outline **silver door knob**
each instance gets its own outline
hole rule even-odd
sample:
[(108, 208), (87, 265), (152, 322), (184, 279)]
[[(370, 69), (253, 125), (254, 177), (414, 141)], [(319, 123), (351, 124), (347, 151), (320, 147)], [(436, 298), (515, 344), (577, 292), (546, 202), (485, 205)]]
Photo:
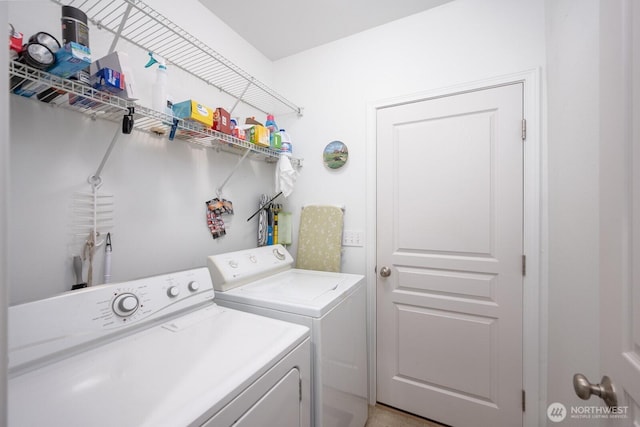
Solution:
[(588, 400), (593, 395), (600, 396), (608, 407), (617, 407), (617, 396), (611, 379), (607, 376), (603, 376), (600, 384), (591, 384), (583, 374), (574, 374), (573, 382), (574, 389), (578, 397), (584, 400)]
[(384, 266), (380, 269), (380, 276), (383, 277), (388, 277), (391, 275), (391, 271), (388, 267)]

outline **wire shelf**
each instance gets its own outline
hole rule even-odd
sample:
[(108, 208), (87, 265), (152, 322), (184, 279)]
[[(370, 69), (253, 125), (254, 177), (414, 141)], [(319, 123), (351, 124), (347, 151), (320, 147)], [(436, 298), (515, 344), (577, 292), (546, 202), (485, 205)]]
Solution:
[[(63, 79), (15, 61), (10, 61), (9, 69), (10, 79), (10, 88), (12, 92), (19, 87), (27, 87), (35, 93), (28, 98), (38, 100), (38, 94), (46, 93), (52, 89), (58, 92), (58, 97), (49, 103), (54, 106), (75, 111), (96, 119), (102, 119), (120, 123), (124, 115), (129, 113), (131, 107), (134, 111), (134, 129), (152, 134), (168, 137), (175, 119), (171, 116), (137, 104), (106, 92), (100, 91), (72, 80)], [(278, 150), (260, 146), (202, 126), (194, 122), (177, 119), (177, 128), (175, 139), (182, 140), (205, 147), (236, 154), (249, 153), (251, 158), (264, 160), (268, 162), (276, 162), (281, 154)], [(292, 158), (292, 163), (299, 168), (302, 164), (302, 159)]]
[(285, 107), (287, 113), (293, 112), (301, 117), (303, 109), (264, 84), (158, 12), (139, 0), (50, 0), (58, 4), (76, 7), (86, 13), (89, 20), (99, 28), (107, 30), (115, 35), (113, 46), (120, 37), (145, 50), (156, 53), (172, 64), (248, 105), (267, 114), (279, 112), (273, 109)]

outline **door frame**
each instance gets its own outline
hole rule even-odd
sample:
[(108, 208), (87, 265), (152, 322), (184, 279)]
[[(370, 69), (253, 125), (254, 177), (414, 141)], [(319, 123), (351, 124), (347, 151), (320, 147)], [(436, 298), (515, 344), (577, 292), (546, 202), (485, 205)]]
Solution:
[(547, 274), (548, 264), (543, 256), (547, 251), (547, 193), (546, 138), (542, 138), (541, 107), (541, 73), (540, 68), (526, 71), (418, 93), (371, 102), (367, 106), (366, 163), (366, 230), (369, 243), (366, 248), (366, 276), (368, 287), (368, 317), (369, 333), (368, 339), (369, 361), (369, 403), (373, 405), (377, 401), (376, 386), (377, 382), (376, 365), (377, 360), (376, 347), (376, 288), (377, 276), (375, 272), (376, 262), (376, 206), (377, 110), (395, 105), (468, 92), (516, 83), (523, 83), (524, 114), (526, 121), (526, 138), (524, 142), (524, 222), (523, 231), (524, 253), (526, 257), (526, 274), (523, 278), (523, 385), (526, 392), (525, 404), (527, 409), (523, 414), (523, 427), (537, 427), (542, 413), (546, 414), (546, 405), (547, 303), (548, 285)]

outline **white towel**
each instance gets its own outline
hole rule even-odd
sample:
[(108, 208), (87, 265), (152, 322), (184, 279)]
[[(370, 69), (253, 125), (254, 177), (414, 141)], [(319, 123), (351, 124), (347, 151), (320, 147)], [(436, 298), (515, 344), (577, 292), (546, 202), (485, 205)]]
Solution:
[(281, 154), (279, 158), (275, 173), (275, 181), (276, 193), (282, 192), (285, 198), (287, 197), (292, 193), (294, 185), (298, 175), (298, 172), (293, 167), (289, 155), (285, 154)]

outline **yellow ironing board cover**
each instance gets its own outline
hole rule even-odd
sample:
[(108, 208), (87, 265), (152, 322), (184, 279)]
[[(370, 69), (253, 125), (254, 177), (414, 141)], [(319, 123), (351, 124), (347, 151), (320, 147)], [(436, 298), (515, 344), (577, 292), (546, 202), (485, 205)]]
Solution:
[(344, 211), (338, 206), (330, 206), (310, 205), (303, 208), (301, 212), (296, 263), (296, 267), (302, 269), (339, 272), (341, 268), (341, 251)]

